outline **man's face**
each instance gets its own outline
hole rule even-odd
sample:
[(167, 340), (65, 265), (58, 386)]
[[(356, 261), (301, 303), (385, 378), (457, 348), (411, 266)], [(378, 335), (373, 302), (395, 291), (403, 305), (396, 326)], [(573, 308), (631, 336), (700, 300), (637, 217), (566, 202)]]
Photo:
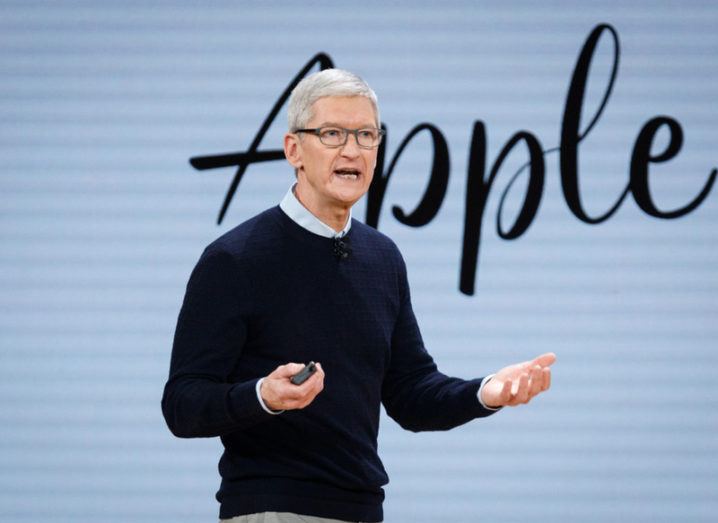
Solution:
[[(334, 148), (328, 147), (321, 143), (318, 136), (310, 133), (294, 134), (289, 133), (285, 137), (285, 153), (289, 161), (297, 169), (298, 189), (302, 203), (311, 207), (325, 208), (350, 207), (366, 193), (371, 182), (376, 162), (378, 148), (367, 149), (359, 147), (354, 136), (350, 134), (345, 145)], [(312, 118), (307, 124), (306, 128), (315, 128), (331, 126), (350, 129), (371, 128), (376, 127), (375, 111), (370, 100), (362, 96), (332, 96), (319, 99), (312, 106)]]

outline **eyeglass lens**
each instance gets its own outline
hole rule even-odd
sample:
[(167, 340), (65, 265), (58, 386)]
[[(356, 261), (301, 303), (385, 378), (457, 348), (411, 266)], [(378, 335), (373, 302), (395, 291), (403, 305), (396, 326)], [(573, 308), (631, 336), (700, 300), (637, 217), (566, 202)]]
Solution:
[(356, 138), (358, 145), (365, 147), (373, 147), (379, 144), (381, 136), (377, 129), (369, 128), (353, 130), (331, 127), (327, 127), (319, 129), (319, 138), (322, 143), (329, 146), (339, 146), (345, 144), (348, 138), (349, 133), (353, 134)]

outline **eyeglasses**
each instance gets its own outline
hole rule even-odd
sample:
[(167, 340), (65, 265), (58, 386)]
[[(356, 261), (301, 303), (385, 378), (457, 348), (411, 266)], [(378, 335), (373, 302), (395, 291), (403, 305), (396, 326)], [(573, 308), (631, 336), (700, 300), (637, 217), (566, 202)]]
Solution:
[(303, 129), (298, 129), (294, 131), (297, 133), (310, 133), (318, 136), (321, 143), (328, 147), (334, 148), (344, 146), (347, 142), (349, 134), (353, 134), (359, 147), (369, 149), (377, 147), (380, 143), (385, 131), (382, 129), (373, 128), (349, 129), (338, 127), (319, 127), (321, 128)]

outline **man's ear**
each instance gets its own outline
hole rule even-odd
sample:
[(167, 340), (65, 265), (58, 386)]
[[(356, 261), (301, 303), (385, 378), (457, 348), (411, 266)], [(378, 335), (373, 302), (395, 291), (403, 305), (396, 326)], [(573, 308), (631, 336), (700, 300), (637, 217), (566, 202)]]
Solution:
[(291, 133), (286, 133), (284, 137), (284, 151), (287, 161), (296, 169), (300, 169), (302, 165), (301, 145), (297, 134)]

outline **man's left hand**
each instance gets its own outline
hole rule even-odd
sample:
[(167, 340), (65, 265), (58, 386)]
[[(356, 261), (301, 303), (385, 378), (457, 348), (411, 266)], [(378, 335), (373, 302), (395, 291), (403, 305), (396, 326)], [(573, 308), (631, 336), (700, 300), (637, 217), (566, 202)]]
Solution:
[(494, 408), (506, 406), (514, 406), (527, 403), (534, 397), (550, 387), (551, 379), (551, 373), (550, 366), (557, 360), (554, 353), (546, 353), (532, 360), (505, 367), (496, 373), (484, 386), (481, 392), (481, 398), (484, 405)]

